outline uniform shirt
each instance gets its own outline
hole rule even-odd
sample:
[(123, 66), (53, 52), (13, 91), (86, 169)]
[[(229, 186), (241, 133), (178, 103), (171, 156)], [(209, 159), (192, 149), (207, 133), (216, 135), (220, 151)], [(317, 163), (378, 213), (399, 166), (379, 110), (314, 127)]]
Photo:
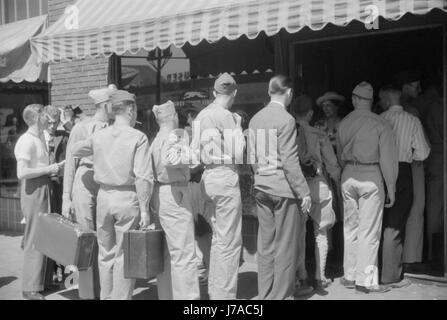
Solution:
[(97, 132), (87, 140), (81, 141), (73, 145), (72, 150), (73, 156), (78, 157), (87, 157), (92, 156), (95, 182), (99, 184), (110, 188), (130, 187), (135, 186), (141, 210), (147, 212), (149, 203), (149, 198), (151, 191), (149, 144), (147, 137), (141, 132), (133, 128), (125, 126), (116, 126), (114, 125)]
[(337, 120), (335, 127), (333, 130), (330, 130), (327, 119), (324, 118), (324, 119), (319, 120), (315, 125), (316, 128), (325, 132), (329, 138), (330, 141), (335, 151), (336, 147), (336, 141), (337, 133), (341, 120)]
[(77, 124), (73, 129), (70, 134), (69, 140), (67, 145), (66, 160), (64, 171), (64, 186), (63, 190), (64, 194), (70, 194), (70, 196), (72, 192), (73, 184), (76, 172), (76, 164), (79, 159), (79, 166), (87, 165), (91, 167), (93, 163), (91, 157), (84, 157), (81, 159), (74, 157), (72, 153), (72, 146), (78, 142), (83, 141), (87, 139), (92, 136), (95, 132), (108, 126), (108, 123), (106, 119), (101, 119), (95, 115), (94, 117), (83, 121)]
[(379, 163), (382, 174), (389, 192), (395, 192), (395, 185), (397, 180), (399, 167), (398, 164), (398, 154), (395, 136), (389, 123), (383, 118), (366, 109), (358, 109), (349, 114), (342, 122), (339, 129), (337, 137), (337, 154), (342, 165), (348, 161), (354, 161), (362, 163)]
[(248, 147), (249, 159), (255, 173), (255, 189), (274, 196), (292, 199), (302, 199), (310, 195), (310, 191), (306, 180), (303, 175), (300, 165), (300, 161), (298, 153), (297, 132), (295, 119), (287, 112), (284, 106), (276, 102), (272, 102), (254, 116), (250, 123), (249, 140)]
[(338, 181), (340, 177), (340, 167), (331, 142), (325, 132), (316, 128), (311, 127), (310, 125), (303, 122), (299, 124), (298, 135), (299, 133), (298, 142), (298, 148), (300, 155), (301, 163), (310, 163), (321, 169), (324, 167), (327, 171), (330, 177), (336, 181)]
[[(156, 181), (162, 184), (173, 184), (177, 183), (186, 185), (190, 179), (190, 172), (189, 165), (190, 161), (189, 156), (185, 154), (185, 148), (189, 149), (187, 141), (173, 141), (171, 133), (164, 130), (161, 130), (157, 135), (150, 148), (151, 160), (154, 164), (151, 173), (151, 178)], [(177, 154), (176, 150), (180, 151)]]
[[(191, 146), (194, 152), (201, 155), (200, 160), (205, 164), (213, 164), (217, 165), (224, 164), (242, 164), (245, 145), (245, 139), (241, 128), (238, 127), (232, 114), (227, 110), (217, 103), (213, 103), (200, 112), (194, 122), (193, 129), (193, 140)], [(201, 128), (196, 128), (199, 123)]]
[(17, 161), (21, 160), (28, 161), (29, 164), (28, 167), (33, 169), (47, 167), (49, 166), (49, 156), (43, 137), (40, 138), (29, 132), (27, 132), (18, 139), (14, 151)]
[(402, 106), (392, 106), (387, 111), (382, 114), (382, 117), (390, 123), (396, 136), (396, 141), (398, 149), (399, 162), (411, 163), (414, 161), (423, 161), (427, 159), (430, 153), (430, 147), (424, 133), (424, 130), (420, 121), (418, 118), (405, 111)]

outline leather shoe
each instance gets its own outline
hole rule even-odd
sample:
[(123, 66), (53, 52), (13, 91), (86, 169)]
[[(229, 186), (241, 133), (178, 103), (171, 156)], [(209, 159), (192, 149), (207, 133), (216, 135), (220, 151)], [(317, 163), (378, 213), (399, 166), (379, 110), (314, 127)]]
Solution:
[(390, 291), (391, 290), (389, 287), (385, 286), (380, 286), (380, 285), (378, 286), (371, 287), (357, 286), (355, 287), (357, 295), (358, 294), (372, 294), (385, 293)]
[(45, 300), (45, 297), (38, 292), (23, 292), (23, 298), (26, 300)]
[(355, 289), (356, 285), (355, 286), (355, 281), (348, 280), (344, 278), (341, 278), (340, 280), (340, 284), (344, 286), (345, 288), (350, 289)]

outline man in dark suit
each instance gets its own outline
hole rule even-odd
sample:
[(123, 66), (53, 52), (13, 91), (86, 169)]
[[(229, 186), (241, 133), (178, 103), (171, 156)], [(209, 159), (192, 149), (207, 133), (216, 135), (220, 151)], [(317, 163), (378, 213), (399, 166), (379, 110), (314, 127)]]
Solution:
[[(46, 106), (44, 109), (44, 114), (48, 122), (48, 126), (44, 133), (45, 143), (49, 156), (50, 164), (57, 164), (65, 162), (66, 149), (69, 137), (69, 134), (65, 131), (57, 129), (60, 123), (61, 111), (57, 108), (53, 106)], [(63, 175), (63, 170), (60, 170), (59, 173), (50, 177), (50, 207), (52, 212), (62, 214)], [(52, 261), (48, 261), (45, 279), (46, 288), (51, 288), (53, 285), (53, 280), (56, 276), (58, 282), (63, 281), (64, 268)]]
[(305, 230), (306, 212), (310, 211), (311, 203), (310, 190), (301, 169), (298, 153), (297, 134), (295, 119), (288, 113), (286, 108), (291, 103), (293, 96), (291, 80), (283, 76), (277, 76), (271, 80), (269, 90), (271, 101), (268, 106), (255, 115), (249, 126), (249, 158), (255, 173), (255, 196), (257, 204), (257, 212), (259, 220), (258, 261), (258, 283), (260, 300), (281, 300), (294, 298), (295, 279), (298, 257), (303, 246), (299, 244), (300, 236)]

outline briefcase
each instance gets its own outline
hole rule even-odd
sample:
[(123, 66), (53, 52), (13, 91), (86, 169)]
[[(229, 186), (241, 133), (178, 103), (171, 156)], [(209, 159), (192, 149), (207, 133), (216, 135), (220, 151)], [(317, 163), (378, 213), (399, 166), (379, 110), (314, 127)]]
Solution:
[(76, 266), (80, 271), (89, 269), (93, 263), (93, 254), (97, 245), (96, 233), (58, 214), (46, 214), (40, 213), (37, 219), (36, 230), (34, 239), (34, 245), (37, 250), (54, 261), (65, 266)]
[(124, 233), (124, 275), (126, 279), (141, 279), (148, 280), (164, 272), (164, 232), (161, 230), (151, 230), (139, 231), (135, 230)]

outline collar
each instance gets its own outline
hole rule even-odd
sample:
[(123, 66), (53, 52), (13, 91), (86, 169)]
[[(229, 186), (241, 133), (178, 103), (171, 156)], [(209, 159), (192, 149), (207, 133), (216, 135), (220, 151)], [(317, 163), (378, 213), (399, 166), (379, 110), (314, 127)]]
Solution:
[(281, 106), (285, 109), (287, 109), (285, 105), (281, 102), (276, 101), (272, 101), (270, 103), (272, 104), (276, 104)]
[(394, 105), (390, 107), (389, 110), (390, 111), (404, 111), (403, 107), (399, 105)]

